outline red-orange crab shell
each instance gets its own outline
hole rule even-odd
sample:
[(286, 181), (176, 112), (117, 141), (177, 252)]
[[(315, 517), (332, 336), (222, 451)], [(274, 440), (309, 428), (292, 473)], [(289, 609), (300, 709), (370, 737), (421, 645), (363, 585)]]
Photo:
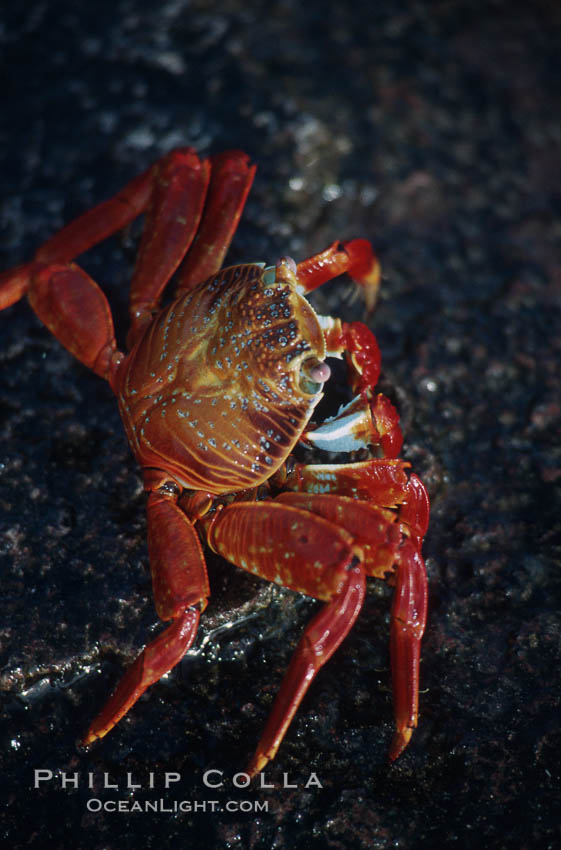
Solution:
[(159, 315), (129, 355), (118, 390), (120, 410), (130, 443), (141, 466), (167, 469), (186, 488), (218, 494), (254, 487), (268, 479), (279, 467), (295, 445), (322, 394), (321, 385), (308, 378), (305, 360), (317, 365), (326, 355), (324, 336), (315, 312), (290, 282), (290, 271), (283, 262), (266, 270), (263, 264), (249, 264), (226, 268), (176, 300)]

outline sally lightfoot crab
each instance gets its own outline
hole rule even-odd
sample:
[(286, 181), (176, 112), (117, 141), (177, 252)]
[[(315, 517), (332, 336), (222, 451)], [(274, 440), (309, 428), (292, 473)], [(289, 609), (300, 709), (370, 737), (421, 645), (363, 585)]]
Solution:
[[(0, 276), (0, 310), (8, 307), (25, 294), (39, 318), (77, 359), (108, 381), (117, 398), (128, 441), (142, 470), (147, 499), (148, 546), (156, 608), (160, 619), (172, 622), (141, 652), (85, 735), (84, 745), (103, 737), (129, 710), (148, 687), (175, 666), (191, 646), (210, 593), (203, 551), (205, 545), (250, 573), (325, 602), (299, 642), (248, 771), (254, 775), (274, 756), (311, 680), (348, 634), (364, 602), (366, 577), (383, 578), (395, 587), (391, 617), (391, 656), (396, 728), (389, 755), (394, 760), (405, 748), (417, 723), (420, 646), (426, 619), (427, 581), (420, 547), (428, 524), (429, 502), (423, 483), (398, 456), (403, 442), (396, 411), (386, 397), (375, 392), (380, 370), (380, 353), (374, 336), (365, 324), (316, 315), (304, 296), (330, 278), (346, 273), (360, 286), (368, 307), (374, 306), (380, 269), (367, 240), (340, 241), (300, 264), (284, 257), (273, 266), (253, 262), (221, 269), (255, 173), (245, 154), (233, 150), (201, 161), (191, 148), (172, 151), (110, 199), (80, 216), (41, 246), (31, 261)], [(145, 222), (130, 290), (130, 325), (126, 353), (118, 351), (108, 302), (98, 285), (72, 260), (130, 222), (143, 212)], [(310, 421), (331, 373), (325, 357), (346, 357), (353, 400), (323, 424)], [(291, 455), (298, 443), (329, 452), (364, 451), (362, 462), (303, 464)], [(176, 287), (172, 302), (161, 308), (162, 293), (173, 276)]]

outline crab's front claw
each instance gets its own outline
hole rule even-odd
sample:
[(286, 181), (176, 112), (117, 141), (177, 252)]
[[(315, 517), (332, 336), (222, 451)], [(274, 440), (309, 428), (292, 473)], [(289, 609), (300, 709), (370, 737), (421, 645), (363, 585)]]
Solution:
[(328, 316), (322, 316), (320, 320), (326, 344), (327, 356), (341, 358), (346, 353), (349, 370), (349, 383), (354, 393), (364, 393), (370, 398), (379, 379), (381, 368), (381, 354), (376, 338), (370, 329), (363, 322), (346, 323)]
[(343, 322), (341, 334), (342, 348), (348, 353), (349, 371), (349, 382), (354, 393), (363, 392), (370, 394), (378, 382), (381, 370), (381, 354), (376, 338), (370, 329), (361, 322), (355, 322), (349, 323)]
[(358, 395), (348, 404), (342, 407), (335, 416), (327, 419), (319, 426), (307, 429), (302, 435), (301, 442), (324, 451), (339, 452), (351, 452), (372, 446), (380, 448), (384, 457), (395, 458), (399, 455), (403, 440), (396, 409), (384, 395), (379, 394), (371, 401), (364, 395)]
[(376, 432), (377, 440), (382, 450), (384, 458), (398, 458), (403, 442), (403, 437), (399, 423), (399, 417), (396, 409), (387, 398), (382, 394), (378, 394), (371, 404), (371, 413)]

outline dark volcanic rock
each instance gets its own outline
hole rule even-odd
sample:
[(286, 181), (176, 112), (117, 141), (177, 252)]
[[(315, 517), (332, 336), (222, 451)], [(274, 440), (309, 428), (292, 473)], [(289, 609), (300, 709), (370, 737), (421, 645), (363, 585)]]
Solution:
[[(2, 838), (13, 848), (178, 846), (197, 848), (510, 848), (558, 847), (561, 592), (559, 499), (561, 399), (560, 384), (561, 199), (559, 177), (561, 16), (556, 3), (388, 2), (350, 6), (340, 2), (102, 1), (87, 5), (55, 0), (25, 4), (4, 14), (0, 35), (4, 98), (1, 123), (1, 268), (16, 264), (69, 218), (112, 193), (159, 155), (176, 145), (193, 144), (202, 154), (231, 147), (246, 149), (260, 169), (230, 257), (234, 261), (308, 255), (337, 239), (361, 235), (374, 241), (385, 271), (380, 304), (371, 322), (384, 356), (383, 388), (400, 408), (405, 436), (404, 455), (431, 490), (433, 512), (425, 547), (432, 599), (423, 651), (420, 725), (407, 752), (392, 766), (385, 761), (393, 724), (387, 646), (390, 593), (373, 585), (354, 631), (312, 686), (267, 777), (273, 789), (236, 789), (231, 780), (252, 751), (298, 636), (317, 603), (258, 582), (215, 558), (209, 563), (213, 594), (196, 647), (173, 674), (153, 688), (112, 734), (86, 754), (74, 744), (124, 668), (158, 626), (150, 596), (143, 495), (109, 388), (67, 355), (22, 302), (0, 316), (0, 392), (1, 716)], [(84, 258), (84, 265), (105, 289), (115, 310), (119, 339), (126, 333), (126, 297), (136, 234), (116, 238)], [(348, 287), (334, 284), (316, 294), (318, 310), (363, 319), (361, 305), (347, 301)], [(93, 811), (89, 800), (153, 803), (161, 798), (172, 811), (140, 814)], [(205, 788), (202, 773), (209, 768), (224, 771), (224, 788)], [(51, 770), (58, 779), (33, 788), (35, 769)], [(173, 811), (173, 801), (204, 802), (207, 810)], [(61, 788), (60, 773), (78, 774), (78, 787)], [(268, 803), (268, 811), (243, 810), (242, 801)], [(167, 791), (163, 786), (166, 770), (183, 778)], [(304, 787), (313, 770), (324, 787)], [(103, 788), (104, 771), (119, 789)]]

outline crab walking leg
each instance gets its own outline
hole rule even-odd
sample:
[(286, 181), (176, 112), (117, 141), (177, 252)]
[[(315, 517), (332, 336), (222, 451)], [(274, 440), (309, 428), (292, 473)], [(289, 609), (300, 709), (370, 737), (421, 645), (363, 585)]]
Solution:
[[(362, 511), (374, 508), (381, 511), (385, 508), (395, 509), (402, 532), (408, 536), (419, 551), (429, 525), (430, 505), (427, 490), (417, 475), (412, 472), (408, 477), (405, 471), (409, 463), (394, 459), (373, 459), (363, 462), (344, 464), (296, 464), (281, 484), (288, 492), (278, 495), (277, 500), (300, 506), (312, 505), (308, 509), (335, 521), (350, 532), (361, 545), (360, 525), (364, 519)], [(350, 496), (352, 507), (335, 517), (328, 509), (329, 500), (336, 497), (343, 503), (347, 503)]]
[(150, 196), (153, 177), (153, 166), (131, 181), (113, 197), (97, 205), (75, 219), (59, 231), (38, 249), (33, 261), (4, 272), (0, 277), (0, 311), (19, 300), (28, 289), (35, 264), (66, 263), (126, 226), (144, 210)]
[[(372, 459), (364, 462), (344, 464), (295, 464), (284, 480), (279, 480), (279, 484), (289, 491), (301, 494), (335, 494), (341, 497), (346, 497), (384, 508), (396, 509), (403, 532), (408, 535), (419, 552), (429, 524), (430, 505), (427, 491), (419, 477), (413, 473), (408, 476), (405, 471), (409, 463), (396, 459)], [(355, 518), (350, 510), (339, 523), (355, 535), (356, 531), (354, 524), (347, 526), (348, 521), (355, 523)], [(319, 502), (314, 508), (325, 516), (329, 516)], [(282, 494), (278, 499), (289, 499), (288, 495)], [(360, 516), (358, 506), (356, 517)]]
[(0, 311), (6, 309), (17, 302), (26, 294), (33, 271), (33, 263), (26, 263), (10, 269), (0, 274)]
[(219, 271), (236, 229), (255, 175), (256, 166), (250, 166), (248, 157), (244, 152), (232, 150), (211, 157), (211, 179), (201, 224), (189, 253), (180, 271), (176, 294), (180, 295)]
[[(395, 587), (391, 621), (391, 654), (396, 730), (390, 750), (390, 759), (396, 759), (407, 745), (417, 724), (418, 706), (420, 646), (426, 622), (427, 600), (427, 579), (424, 563), (417, 544), (401, 537), (404, 532), (402, 511), (398, 513), (347, 497), (336, 495), (287, 492), (279, 495), (275, 500), (311, 511), (330, 520), (351, 533), (364, 552), (363, 568), (367, 575), (383, 579), (390, 577)], [(426, 530), (425, 524), (428, 520), (428, 513), (424, 514), (423, 509), (428, 507), (425, 489), (417, 477), (411, 476), (409, 484), (414, 492), (412, 503), (417, 507), (415, 530)], [(414, 515), (405, 502), (410, 520)], [(413, 534), (412, 541), (420, 539)]]
[(297, 462), (277, 473), (277, 485), (289, 491), (314, 494), (329, 493), (373, 503), (382, 507), (399, 508), (399, 518), (408, 528), (411, 537), (419, 548), (428, 528), (430, 511), (429, 496), (423, 483), (415, 473), (407, 474), (405, 470), (411, 465), (402, 459), (376, 458), (361, 462), (342, 464), (305, 464)]
[(191, 522), (176, 504), (176, 497), (169, 493), (155, 491), (150, 493), (148, 500), (148, 543), (156, 608), (161, 619), (173, 619), (172, 624), (149, 644), (145, 648), (125, 674), (102, 711), (91, 725), (82, 743), (87, 745), (104, 736), (130, 709), (151, 684), (156, 682), (176, 665), (188, 650), (194, 640), (201, 612), (205, 608), (209, 592), (207, 575), (200, 542)]
[(333, 654), (350, 631), (363, 605), (366, 588), (364, 572), (360, 566), (348, 567), (348, 577), (342, 588), (307, 626), (290, 663), (261, 738), (247, 769), (248, 775), (253, 776), (263, 769), (268, 762), (274, 758), (288, 728), (303, 698), (317, 673)]
[[(395, 590), (392, 610), (391, 653), (396, 729), (390, 750), (390, 759), (396, 759), (407, 745), (417, 723), (418, 703), (420, 647), (426, 621), (427, 599), (427, 583), (426, 572), (420, 549), (429, 521), (429, 500), (425, 487), (416, 475), (407, 476), (404, 469), (409, 465), (399, 460), (376, 459), (361, 463), (340, 465), (312, 465), (296, 464), (283, 483), (286, 488), (299, 494), (334, 493), (357, 500), (396, 510), (401, 531), (411, 539), (402, 542), (396, 559)], [(359, 516), (358, 512), (351, 522), (349, 513), (340, 523), (352, 533), (354, 519)], [(327, 516), (327, 509), (318, 502), (313, 508)], [(359, 544), (363, 542), (359, 532), (356, 539)]]
[(190, 647), (195, 637), (200, 615), (199, 609), (191, 608), (178, 617), (171, 625), (146, 647), (127, 671), (101, 712), (91, 725), (81, 744), (86, 746), (105, 736), (133, 706), (150, 685), (158, 681), (178, 663)]
[(391, 616), (391, 633), (390, 644), (394, 707), (396, 722), (396, 727), (389, 753), (389, 758), (394, 761), (403, 751), (410, 741), (413, 730), (417, 725), (418, 711), (419, 671), (421, 642), (426, 624), (427, 606), (427, 577), (424, 563), (420, 553), (411, 542), (406, 541), (401, 548), (398, 561), (394, 594)]
[(144, 211), (151, 193), (154, 171), (154, 166), (151, 167), (128, 183), (114, 196), (98, 204), (73, 220), (40, 246), (34, 259), (45, 263), (70, 261), (113, 234), (122, 229)]
[(348, 274), (362, 290), (367, 309), (370, 313), (375, 305), (379, 288), (381, 276), (380, 266), (369, 241), (364, 239), (357, 239), (347, 242), (336, 241), (324, 251), (305, 260), (297, 265), (296, 274), (301, 293), (306, 294), (331, 279), (344, 273)]
[(146, 212), (146, 218), (131, 285), (129, 309), (132, 323), (128, 338), (130, 347), (152, 317), (159, 304), (161, 295), (167, 283), (178, 267), (192, 243), (200, 222), (210, 177), (211, 168), (208, 160), (200, 161), (194, 150), (187, 149), (173, 151), (154, 165), (152, 190)]
[(268, 501), (254, 503), (240, 502), (231, 504), (218, 513), (201, 521), (211, 548), (235, 564), (261, 577), (322, 600), (327, 603), (306, 629), (296, 651), (280, 690), (265, 731), (249, 769), (252, 774), (258, 772), (275, 754), (291, 721), (316, 673), (335, 651), (351, 628), (362, 606), (365, 590), (364, 569), (353, 562), (362, 556), (351, 535), (328, 520), (292, 506)]
[(27, 285), (29, 303), (39, 318), (69, 352), (97, 374), (107, 379), (112, 385), (116, 369), (123, 355), (117, 351), (111, 312), (106, 298), (98, 285), (75, 263), (44, 265), (37, 263), (30, 266), (31, 274)]
[(312, 493), (334, 493), (365, 501), (370, 501), (382, 507), (394, 508), (406, 501), (408, 490), (408, 477), (405, 470), (411, 464), (399, 459), (376, 459), (361, 462), (342, 464), (309, 464), (297, 463), (293, 464), (282, 485), (287, 490)]
[(351, 534), (356, 544), (360, 545), (363, 555), (362, 566), (367, 576), (374, 577), (384, 580), (394, 574), (399, 547), (403, 536), (396, 513), (388, 509), (380, 508), (370, 503), (335, 494), (313, 494), (302, 492), (284, 492), (275, 497), (275, 503), (281, 503), (309, 511), (311, 515), (321, 516)]
[[(98, 204), (72, 221), (39, 247), (33, 261), (10, 270), (0, 275), (0, 309), (4, 309), (19, 300), (26, 292), (32, 275), (34, 264), (67, 263), (123, 228), (146, 210), (147, 206), (155, 207), (167, 181), (174, 183), (187, 183), (187, 209), (185, 217), (193, 230), (189, 238), (178, 236), (183, 211), (177, 205), (174, 222), (173, 211), (162, 224), (162, 232), (154, 233), (145, 228), (146, 235), (141, 254), (148, 249), (153, 250), (154, 239), (162, 237), (163, 243), (158, 253), (162, 257), (179, 240), (180, 257), (163, 282), (157, 279), (158, 295), (161, 290), (183, 257), (194, 235), (201, 211), (196, 212), (197, 204), (202, 208), (205, 196), (209, 168), (206, 162), (200, 163), (196, 154), (192, 149), (186, 148), (172, 151), (140, 175), (132, 180), (114, 196)], [(142, 291), (147, 279), (157, 269), (157, 257), (147, 261), (144, 256), (137, 264), (137, 279), (132, 288), (138, 293)], [(172, 185), (168, 207), (173, 205), (175, 189)], [(157, 294), (152, 296), (152, 302), (157, 301)], [(157, 270), (160, 277), (164, 272)]]
[(423, 483), (416, 474), (412, 473), (409, 478), (407, 485), (405, 499), (399, 509), (399, 517), (401, 522), (409, 529), (410, 537), (419, 551), (428, 528), (430, 511), (430, 505), (428, 493)]

